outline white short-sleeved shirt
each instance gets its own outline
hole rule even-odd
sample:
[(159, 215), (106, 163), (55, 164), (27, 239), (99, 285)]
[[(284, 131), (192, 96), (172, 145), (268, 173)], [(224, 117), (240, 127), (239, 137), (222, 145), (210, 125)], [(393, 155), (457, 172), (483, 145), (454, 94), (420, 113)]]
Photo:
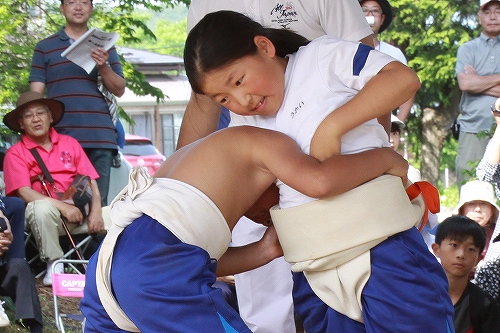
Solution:
[[(297, 53), (290, 55), (285, 74), (285, 94), (283, 103), (274, 117), (250, 116), (241, 116), (231, 113), (231, 125), (251, 125), (276, 130), (286, 134), (296, 141), (304, 152), (309, 154), (311, 140), (317, 128), (327, 115), (354, 97), (372, 77), (376, 75), (384, 66), (395, 59), (370, 47), (357, 42), (351, 42), (328, 36), (323, 36), (300, 48)], [(389, 146), (388, 135), (376, 119), (372, 119), (342, 136), (341, 153), (346, 154), (356, 153), (370, 149)], [(314, 200), (294, 190), (278, 181), (280, 189), (280, 207), (285, 208), (305, 203)]]
[(406, 65), (408, 65), (407, 60), (402, 51), (398, 48), (388, 43), (381, 41), (380, 41), (378, 46), (376, 49), (381, 52), (387, 54), (396, 59), (402, 63)]
[(188, 17), (188, 32), (208, 13), (221, 10), (231, 10), (245, 14), (254, 20), (267, 27), (278, 28), (286, 28), (298, 33), (311, 40), (327, 34), (349, 40), (358, 41), (373, 33), (366, 20), (357, 0), (296, 0), (292, 1), (260, 0), (193, 0), (189, 8)]

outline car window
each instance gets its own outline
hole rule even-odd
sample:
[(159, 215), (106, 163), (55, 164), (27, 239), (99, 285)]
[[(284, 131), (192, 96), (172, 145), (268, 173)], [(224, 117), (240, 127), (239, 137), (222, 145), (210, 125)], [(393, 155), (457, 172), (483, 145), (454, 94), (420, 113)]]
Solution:
[(149, 155), (154, 155), (158, 154), (158, 152), (155, 147), (151, 144), (146, 142), (127, 142), (121, 150), (124, 155), (142, 156)]

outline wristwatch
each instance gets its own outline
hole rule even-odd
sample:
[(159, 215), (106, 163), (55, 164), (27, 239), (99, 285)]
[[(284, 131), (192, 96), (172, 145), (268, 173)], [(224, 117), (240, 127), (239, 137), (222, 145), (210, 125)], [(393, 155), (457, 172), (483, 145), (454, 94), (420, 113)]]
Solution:
[(495, 106), (493, 105), (490, 106), (492, 112), (495, 112), (500, 113), (500, 110), (497, 110)]

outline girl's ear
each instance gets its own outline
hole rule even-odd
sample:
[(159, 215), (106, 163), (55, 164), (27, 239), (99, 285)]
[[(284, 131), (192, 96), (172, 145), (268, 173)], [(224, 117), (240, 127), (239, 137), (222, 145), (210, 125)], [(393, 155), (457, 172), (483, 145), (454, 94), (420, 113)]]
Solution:
[(271, 57), (274, 57), (276, 54), (276, 49), (274, 45), (270, 39), (264, 36), (258, 35), (257, 34), (254, 38), (254, 42), (256, 45), (258, 50), (262, 51)]

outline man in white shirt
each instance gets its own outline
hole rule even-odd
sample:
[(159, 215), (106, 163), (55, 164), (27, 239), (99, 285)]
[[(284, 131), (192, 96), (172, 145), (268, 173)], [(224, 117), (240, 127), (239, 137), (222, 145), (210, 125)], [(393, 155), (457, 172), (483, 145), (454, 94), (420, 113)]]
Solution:
[[(220, 10), (231, 10), (243, 13), (266, 26), (290, 29), (311, 40), (327, 34), (355, 41), (361, 41), (373, 47), (371, 31), (356, 0), (298, 0), (291, 2), (287, 1), (253, 0), (192, 0), (189, 8), (188, 19), (188, 31), (208, 13)], [(235, 276), (238, 301), (240, 314), (251, 330), (256, 333), (295, 333), (292, 296), (292, 277), (290, 265), (281, 257), (264, 266)], [(193, 94), (186, 109), (179, 136), (177, 149), (215, 131), (219, 123), (221, 106), (205, 96)], [(242, 217), (232, 232), (232, 245), (237, 246), (253, 242), (261, 238), (266, 228)], [(387, 128), (390, 122), (387, 116)]]
[[(377, 36), (389, 26), (393, 18), (392, 8), (387, 0), (360, 0), (359, 2), (365, 15), (366, 19), (370, 26), (373, 32), (373, 46), (379, 51), (389, 55), (394, 58), (407, 65), (406, 57), (400, 49), (388, 43), (379, 40)], [(415, 99), (413, 95), (411, 99), (401, 105), (398, 110), (397, 117), (404, 122), (408, 116)]]

